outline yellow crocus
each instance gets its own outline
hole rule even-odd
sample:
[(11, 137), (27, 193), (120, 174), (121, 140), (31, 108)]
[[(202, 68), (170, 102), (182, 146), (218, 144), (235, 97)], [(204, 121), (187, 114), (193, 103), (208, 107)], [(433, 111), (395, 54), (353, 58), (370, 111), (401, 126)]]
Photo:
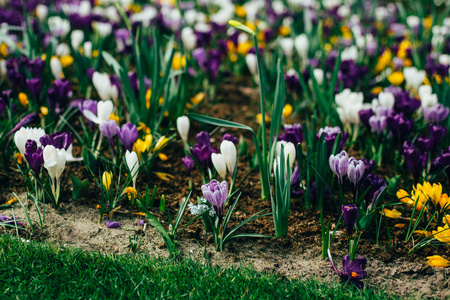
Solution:
[(128, 199), (131, 200), (132, 198), (136, 198), (137, 197), (137, 193), (136, 189), (135, 189), (132, 187), (128, 187), (124, 189), (123, 194), (123, 195), (127, 195)]
[(371, 91), (372, 94), (377, 95), (384, 90), (383, 89), (382, 87), (374, 87)]
[(110, 120), (114, 120), (119, 124), (120, 119), (119, 116), (113, 113), (111, 113), (110, 116), (109, 120), (110, 118)]
[(186, 64), (186, 57), (181, 55), (181, 53), (180, 52), (176, 52), (174, 55), (172, 62), (172, 69), (175, 70), (179, 70), (183, 67), (184, 68)]
[(141, 159), (141, 154), (148, 151), (150, 148), (153, 140), (153, 136), (151, 134), (147, 134), (142, 141), (142, 139), (137, 139), (133, 147), (133, 151), (135, 151), (140, 159)]
[(169, 180), (176, 178), (172, 175), (167, 173), (159, 172), (154, 172), (156, 176), (162, 180), (167, 181), (171, 181)]
[(404, 75), (401, 71), (397, 71), (387, 76), (388, 81), (393, 85), (399, 86), (400, 85), (404, 82)]
[(41, 106), (40, 109), (41, 114), (44, 116), (48, 115), (48, 111), (49, 112), (47, 107), (43, 106)]
[(397, 219), (397, 218), (401, 217), (401, 212), (395, 209), (395, 208), (391, 210), (386, 208), (384, 208), (383, 215), (389, 218)]
[(201, 92), (195, 95), (195, 96), (191, 98), (191, 102), (193, 105), (197, 105), (203, 101), (205, 97), (205, 93), (203, 92)]
[(280, 26), (279, 30), (279, 34), (282, 36), (288, 36), (290, 33), (290, 28), (287, 26), (282, 26), (284, 25)]
[(236, 16), (241, 17), (239, 18), (244, 18), (246, 15), (246, 11), (244, 7), (242, 6), (236, 6), (235, 8), (235, 12)]
[(169, 138), (164, 137), (166, 136), (161, 136), (158, 141), (157, 141), (155, 146), (154, 148), (154, 152), (158, 152), (159, 151), (166, 146), (166, 145), (169, 140)]
[(292, 113), (293, 109), (292, 105), (288, 104), (286, 104), (283, 109), (282, 113), (285, 118), (288, 119)]
[[(260, 113), (258, 114), (257, 114), (256, 118), (256, 122), (261, 125), (262, 123), (262, 114)], [(265, 120), (266, 124), (267, 124), (271, 122), (270, 118), (266, 115), (265, 116)]]
[(392, 63), (392, 54), (390, 50), (388, 49), (386, 49), (379, 58), (375, 67), (375, 73), (379, 73), (384, 70), (388, 66)]
[(446, 259), (441, 256), (437, 255), (432, 255), (434, 256), (428, 256), (427, 259), (428, 260), (427, 262), (430, 266), (435, 267), (446, 267), (450, 266), (450, 261)]
[(112, 177), (113, 176), (111, 171), (105, 171), (102, 176), (102, 180), (103, 186), (104, 186), (106, 190), (110, 190), (111, 187)]
[(437, 231), (432, 231), (433, 237), (440, 241), (447, 244), (450, 244), (450, 229), (448, 224), (445, 224), (444, 227), (439, 227), (438, 226)]
[(26, 94), (22, 92), (20, 92), (18, 96), (19, 100), (19, 101), (23, 107), (26, 107), (28, 103), (28, 98)]
[(61, 55), (60, 60), (62, 67), (66, 67), (71, 65), (74, 61), (74, 58), (72, 56), (68, 55), (66, 56), (62, 56)]

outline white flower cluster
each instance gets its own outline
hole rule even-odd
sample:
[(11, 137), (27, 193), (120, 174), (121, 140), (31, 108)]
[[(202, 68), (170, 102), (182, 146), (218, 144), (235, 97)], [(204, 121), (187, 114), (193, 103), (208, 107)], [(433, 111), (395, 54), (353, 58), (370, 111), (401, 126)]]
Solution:
[(200, 198), (200, 203), (202, 204), (194, 205), (191, 201), (188, 205), (189, 210), (190, 209), (192, 215), (199, 215), (209, 210), (209, 216), (212, 217), (216, 214), (214, 210), (209, 206), (206, 203), (206, 199), (202, 198)]

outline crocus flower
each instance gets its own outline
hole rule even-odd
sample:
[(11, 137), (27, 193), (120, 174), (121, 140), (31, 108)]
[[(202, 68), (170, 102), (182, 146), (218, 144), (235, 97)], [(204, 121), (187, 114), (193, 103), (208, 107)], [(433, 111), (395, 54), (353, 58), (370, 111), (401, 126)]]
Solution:
[(297, 144), (301, 144), (303, 141), (303, 132), (301, 124), (295, 124), (291, 125), (287, 124), (284, 127), (285, 133), (280, 135), (279, 136), (278, 140), (281, 141), (291, 142), (292, 143), (296, 146)]
[(48, 91), (48, 97), (47, 97), (49, 109), (57, 114), (61, 113), (61, 107), (65, 100), (66, 99), (72, 96), (71, 86), (70, 82), (66, 79), (59, 79), (54, 81), (52, 86)]
[(372, 208), (376, 203), (378, 197), (383, 191), (387, 186), (387, 181), (383, 179), (382, 179), (380, 175), (369, 174), (362, 180), (361, 184), (361, 188), (364, 193), (367, 189), (366, 197), (370, 202), (368, 209), (371, 210)]
[(134, 144), (138, 137), (138, 132), (137, 127), (133, 124), (129, 122), (123, 125), (122, 125), (121, 129), (118, 128), (116, 129), (117, 135), (127, 150), (131, 151)]
[(190, 147), (190, 152), (194, 158), (198, 161), (202, 168), (202, 169), (206, 171), (209, 168), (211, 164), (211, 148), (204, 144), (203, 145), (199, 144), (195, 144), (194, 147)]
[(439, 125), (429, 124), (428, 128), (429, 130), (431, 145), (432, 145), (431, 148), (433, 149), (437, 148), (442, 141), (445, 136), (447, 132), (447, 127), (443, 127)]
[(412, 142), (408, 141), (405, 141), (403, 145), (403, 153), (402, 153), (408, 168), (413, 175), (414, 179), (416, 183), (419, 181), (421, 172), (425, 166), (425, 164), (427, 160), (427, 153), (422, 154), (413, 146)]
[(133, 188), (135, 189), (139, 166), (138, 156), (137, 156), (136, 152), (133, 151), (131, 152), (127, 150), (125, 155), (128, 168), (130, 171), (132, 178), (133, 184)]
[(309, 42), (308, 38), (306, 34), (301, 34), (294, 38), (294, 46), (297, 53), (302, 62), (303, 66), (304, 64), (305, 66), (308, 59), (309, 43)]
[(341, 121), (344, 125), (355, 124), (359, 124), (360, 120), (359, 115), (360, 110), (364, 109), (363, 102), (364, 98), (362, 93), (353, 92), (349, 89), (345, 89), (340, 93), (335, 95), (335, 101), (337, 105), (336, 109), (339, 115)]
[(36, 176), (39, 176), (40, 171), (41, 167), (44, 162), (43, 151), (41, 147), (38, 147), (36, 141), (32, 140), (27, 140), (25, 148), (26, 148), (24, 156)]
[(387, 117), (385, 116), (379, 116), (373, 115), (375, 116), (371, 116), (368, 121), (369, 123), (370, 129), (378, 134), (380, 134), (383, 132), (387, 125)]
[(47, 146), (48, 145), (53, 145), (55, 148), (67, 150), (72, 144), (73, 140), (73, 134), (72, 132), (68, 134), (67, 132), (62, 133), (58, 131), (54, 133), (49, 135), (48, 134), (41, 137), (39, 140), (43, 147)]
[(97, 102), (97, 114), (94, 114), (91, 107), (85, 107), (83, 103), (83, 114), (86, 118), (94, 123), (99, 124), (101, 124), (106, 121), (109, 120), (110, 116), (113, 111), (114, 108), (113, 103), (110, 99), (106, 101), (101, 101)]
[(339, 182), (342, 186), (343, 182), (343, 179), (347, 172), (349, 164), (349, 160), (348, 155), (345, 150), (342, 150), (339, 154), (335, 155), (330, 155), (329, 160), (330, 167), (335, 175), (338, 176)]
[(223, 215), (223, 207), (228, 197), (228, 185), (226, 181), (218, 182), (217, 180), (213, 179), (209, 184), (202, 185), (201, 189), (204, 197), (213, 207), (216, 213), (219, 218), (219, 223), (223, 222), (222, 221)]
[(98, 93), (101, 99), (102, 100), (106, 101), (107, 100), (113, 100), (114, 102), (118, 100), (119, 92), (117, 86), (112, 84), (109, 75), (105, 73), (94, 72), (92, 78), (92, 82)]
[(450, 265), (450, 261), (446, 259), (441, 256), (437, 255), (432, 255), (434, 256), (428, 256), (427, 258), (427, 262), (430, 266), (435, 267), (449, 267)]
[(188, 138), (190, 123), (189, 118), (186, 116), (182, 116), (177, 118), (177, 129), (180, 136), (185, 144), (188, 142)]
[(402, 113), (408, 116), (410, 116), (421, 106), (421, 102), (416, 98), (412, 97), (409, 91), (402, 91), (394, 94), (395, 98), (394, 110), (398, 113)]
[(107, 138), (109, 144), (112, 146), (114, 145), (114, 141), (113, 139), (114, 137), (117, 133), (117, 129), (119, 129), (119, 127), (116, 122), (117, 121), (109, 119), (111, 120), (107, 120), (99, 125), (99, 129), (101, 134), (105, 137)]
[(350, 237), (352, 235), (357, 218), (358, 214), (358, 209), (356, 205), (355, 204), (352, 204), (348, 205), (342, 205), (341, 208), (341, 213), (342, 213), (345, 226)]
[(226, 175), (227, 167), (224, 156), (222, 154), (212, 153), (211, 155), (211, 159), (214, 166), (217, 171), (222, 178), (226, 179)]
[[(14, 127), (7, 135), (8, 136), (20, 129), (24, 126), (34, 121), (39, 119), (38, 113), (34, 112), (34, 113), (29, 114), (23, 118), (22, 119), (22, 120), (17, 123)], [(24, 144), (26, 141), (25, 139), (25, 141)]]
[(348, 162), (348, 166), (347, 175), (350, 181), (354, 184), (355, 188), (360, 180), (362, 179), (365, 172), (365, 165), (363, 161), (361, 160), (356, 160), (355, 158), (351, 157)]
[(24, 156), (26, 148), (26, 144), (28, 140), (32, 140), (36, 142), (38, 147), (39, 146), (41, 145), (39, 139), (45, 135), (45, 131), (41, 128), (37, 128), (21, 127), (20, 130), (15, 133), (14, 138), (15, 143), (18, 149), (22, 156)]
[(56, 56), (51, 58), (50, 63), (51, 71), (53, 75), (56, 80), (60, 79), (63, 77), (62, 66), (60, 61)]
[(414, 124), (414, 120), (412, 120), (405, 118), (403, 114), (401, 113), (390, 116), (387, 117), (387, 125), (389, 128), (394, 138), (403, 141), (407, 136), (411, 130)]
[(291, 192), (294, 197), (298, 197), (302, 195), (303, 194), (303, 190), (300, 186), (301, 180), (301, 178), (298, 165), (297, 166), (296, 165), (292, 174), (291, 181)]
[(102, 183), (106, 190), (109, 190), (111, 186), (112, 180), (112, 176), (113, 176), (111, 171), (105, 171), (102, 175)]
[(188, 174), (189, 177), (194, 165), (194, 161), (188, 154), (186, 157), (182, 158), (182, 162), (185, 167)]
[(419, 70), (415, 67), (408, 67), (403, 69), (403, 73), (405, 77), (406, 85), (406, 86), (410, 88), (417, 89), (423, 82), (426, 76), (426, 72), (423, 70)]
[(198, 144), (203, 145), (207, 145), (209, 148), (211, 144), (210, 140), (210, 136), (209, 133), (205, 131), (202, 131), (196, 135), (197, 140)]
[(449, 115), (449, 111), (450, 111), (448, 107), (444, 107), (442, 104), (438, 104), (432, 107), (424, 107), (423, 110), (423, 115), (426, 122), (436, 123), (436, 124), (441, 122)]
[(67, 158), (65, 149), (57, 149), (52, 145), (47, 145), (44, 149), (43, 153), (44, 161), (44, 166), (47, 170), (51, 179), (52, 183), (52, 191), (57, 204), (58, 202), (60, 191), (60, 179), (61, 175), (64, 170)]
[(237, 151), (235, 146), (233, 142), (227, 140), (223, 140), (220, 146), (221, 152), (221, 153), (226, 164), (226, 166), (229, 172), (233, 175), (235, 169), (237, 157)]
[(138, 223), (139, 225), (144, 226), (145, 224), (145, 220), (144, 219), (140, 219)]
[(239, 138), (235, 137), (229, 133), (226, 133), (222, 138), (222, 143), (225, 139), (226, 140), (233, 142), (236, 145), (238, 143), (238, 139)]
[(343, 259), (343, 267), (342, 272), (338, 271), (332, 260), (331, 253), (328, 248), (328, 256), (331, 264), (333, 268), (340, 277), (342, 282), (346, 282), (350, 281), (353, 284), (359, 288), (363, 288), (364, 284), (360, 279), (367, 277), (367, 273), (365, 270), (367, 259), (364, 257), (357, 258), (350, 262), (350, 256), (346, 255)]
[(106, 226), (109, 228), (117, 228), (121, 226), (121, 224), (119, 222), (115, 221), (110, 221), (108, 217), (106, 220)]
[(374, 116), (374, 113), (372, 109), (370, 107), (369, 109), (365, 109), (361, 110), (358, 112), (361, 123), (367, 128), (370, 128), (370, 121), (369, 123), (370, 118)]
[(324, 134), (324, 139), (327, 145), (327, 149), (328, 153), (330, 153), (332, 149), (336, 139), (339, 133), (341, 133), (341, 138), (339, 146), (337, 150), (338, 151), (342, 150), (342, 149), (346, 142), (348, 138), (349, 134), (346, 130), (346, 132), (342, 132), (340, 128), (337, 126), (333, 127), (325, 126), (324, 128), (320, 128), (316, 136), (318, 140), (322, 136), (320, 135)]

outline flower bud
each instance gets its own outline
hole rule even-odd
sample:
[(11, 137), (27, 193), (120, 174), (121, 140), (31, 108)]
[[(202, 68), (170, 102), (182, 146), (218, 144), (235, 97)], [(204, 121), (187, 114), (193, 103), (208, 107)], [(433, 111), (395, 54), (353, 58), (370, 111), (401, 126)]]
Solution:
[(223, 140), (221, 144), (220, 149), (225, 161), (228, 170), (232, 176), (233, 176), (236, 164), (237, 156), (237, 151), (235, 146), (233, 142), (227, 140)]
[(184, 143), (187, 143), (188, 141), (188, 136), (189, 132), (190, 124), (189, 118), (186, 116), (182, 116), (177, 118), (177, 128), (178, 132)]
[(223, 155), (222, 154), (212, 153), (211, 155), (211, 159), (214, 166), (217, 171), (222, 178), (226, 179), (226, 172), (227, 168), (225, 160)]
[(111, 171), (109, 172), (105, 171), (102, 176), (102, 180), (103, 186), (104, 186), (106, 190), (110, 190), (112, 180), (112, 176), (113, 176)]

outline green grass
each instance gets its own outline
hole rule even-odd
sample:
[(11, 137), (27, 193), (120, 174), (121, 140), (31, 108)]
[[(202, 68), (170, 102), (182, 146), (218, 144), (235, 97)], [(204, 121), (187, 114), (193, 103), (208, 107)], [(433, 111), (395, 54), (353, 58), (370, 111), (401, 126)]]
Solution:
[(367, 288), (360, 291), (350, 286), (336, 282), (326, 283), (316, 279), (292, 280), (275, 275), (265, 275), (249, 268), (229, 268), (213, 267), (187, 259), (156, 259), (148, 255), (105, 255), (101, 253), (84, 251), (79, 249), (61, 247), (33, 242), (25, 243), (14, 237), (3, 235), (0, 239), (1, 250), (0, 261), (0, 288), (4, 299), (160, 299), (178, 299), (182, 298), (197, 299), (232, 299), (236, 298), (255, 299), (376, 299), (396, 299), (384, 292)]

